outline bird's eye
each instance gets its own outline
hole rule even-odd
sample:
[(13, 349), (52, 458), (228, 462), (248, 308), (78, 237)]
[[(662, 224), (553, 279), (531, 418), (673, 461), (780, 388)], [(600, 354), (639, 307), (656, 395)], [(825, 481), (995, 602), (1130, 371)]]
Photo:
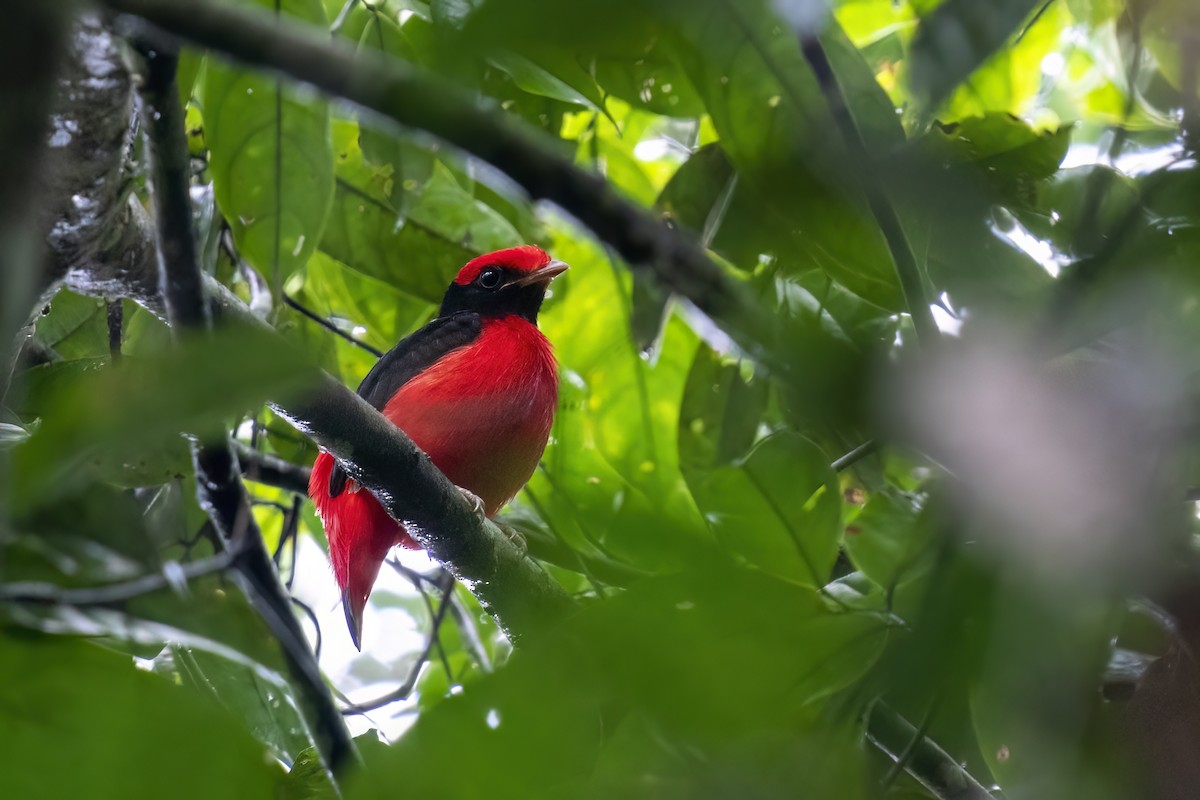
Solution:
[(501, 283), (503, 277), (500, 269), (493, 267), (488, 267), (481, 271), (476, 280), (479, 286), (486, 289), (496, 289)]

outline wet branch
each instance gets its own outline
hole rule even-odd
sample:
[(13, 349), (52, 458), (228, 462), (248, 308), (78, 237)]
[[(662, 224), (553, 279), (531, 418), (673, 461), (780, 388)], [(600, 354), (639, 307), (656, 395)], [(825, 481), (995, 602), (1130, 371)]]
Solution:
[[(330, 694), (255, 523), (228, 436), (223, 431), (218, 435), (208, 435), (192, 442), (199, 505), (207, 511), (227, 548), (238, 549), (243, 555), (232, 564), (240, 584), (280, 644), (319, 749), (327, 765), (336, 772), (355, 756), (354, 746)], [(140, 90), (142, 122), (146, 133), (146, 150), (150, 167), (150, 187), (156, 222), (159, 286), (175, 341), (209, 332), (212, 322), (194, 242), (189, 192), (190, 170), (182, 112), (176, 93), (177, 55), (135, 42), (144, 59), (144, 79)]]

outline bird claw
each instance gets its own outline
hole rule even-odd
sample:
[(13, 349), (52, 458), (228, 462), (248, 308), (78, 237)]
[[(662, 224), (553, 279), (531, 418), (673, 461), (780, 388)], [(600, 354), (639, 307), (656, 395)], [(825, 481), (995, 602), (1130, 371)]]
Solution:
[(462, 487), (457, 487), (464, 497), (472, 507), (473, 512), (481, 522), (486, 519), (486, 515), (484, 502), (479, 496), (468, 490)]
[(524, 558), (528, 553), (528, 548), (527, 541), (524, 535), (511, 526), (500, 524), (496, 525), (508, 539), (519, 549), (521, 557)]

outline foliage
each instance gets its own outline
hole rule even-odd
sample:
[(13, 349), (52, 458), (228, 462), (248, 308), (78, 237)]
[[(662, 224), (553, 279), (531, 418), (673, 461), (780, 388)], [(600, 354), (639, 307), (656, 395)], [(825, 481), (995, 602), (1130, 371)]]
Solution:
[[(346, 777), (341, 796), (361, 800), (405, 793), (460, 797), (938, 797), (866, 740), (877, 702), (900, 711), (984, 784), (1012, 796), (1114, 798), (1170, 789), (1177, 764), (1139, 758), (1164, 746), (1138, 700), (1105, 696), (1105, 667), (1119, 651), (1174, 658), (1187, 649), (1161, 621), (1193, 551), (1194, 424), (1200, 303), (1196, 139), (1196, 16), (1183, 2), (843, 0), (831, 3), (652, 0), (412, 0), (244, 2), (325, 29), (366, 57), (394, 59), (467, 88), (705, 248), (786, 332), (755, 360), (683, 298), (671, 297), (558, 209), (529, 202), (502, 173), (415, 130), (400, 130), (278, 77), (191, 52), (179, 77), (196, 167), (197, 235), (211, 246), (205, 268), (298, 346), (300, 356), (245, 328), (170, 349), (165, 325), (125, 300), (119, 353), (112, 353), (106, 303), (61, 290), (47, 301), (0, 414), (0, 705), (0, 786), (13, 796), (336, 797), (268, 629), (221, 574), (180, 582), (178, 566), (214, 552), (184, 436), (223, 431), (262, 453), (305, 467), (317, 451), (265, 403), (289, 397), (312, 362), (354, 387), (390, 344), (430, 320), (449, 277), (473, 255), (534, 241), (571, 265), (541, 313), (561, 366), (560, 406), (540, 469), (501, 517), (581, 606), (577, 615), (515, 651), (463, 586), (440, 596), (436, 566), (407, 556), (371, 599), (364, 654), (350, 657), (316, 553), (327, 545), (312, 507), (284, 488), (250, 483), (256, 518), (294, 596), (308, 604), (331, 684), (361, 703), (414, 675), (415, 691), (378, 712), (350, 717), (359, 736), (364, 761)], [(120, 604), (28, 599), (29, 586), (87, 590), (159, 572), (168, 584)], [(916, 335), (927, 306), (940, 324), (940, 341)], [(1196, 722), (1196, 706), (1166, 701), (1163, 713)], [(814, 70), (813, 47), (831, 62), (833, 83)], [(911, 283), (902, 279), (904, 248), (915, 256)], [(881, 225), (880, 199), (900, 225)]]

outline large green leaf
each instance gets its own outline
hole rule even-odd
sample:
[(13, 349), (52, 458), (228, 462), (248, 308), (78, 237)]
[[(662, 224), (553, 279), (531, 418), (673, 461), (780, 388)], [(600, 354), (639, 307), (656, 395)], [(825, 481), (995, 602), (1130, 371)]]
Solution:
[[(903, 307), (896, 277), (884, 240), (853, 187), (840, 137), (829, 136), (835, 128), (827, 104), (794, 33), (768, 10), (751, 4), (712, 0), (676, 19), (673, 39), (678, 58), (703, 100), (726, 153), (765, 214), (781, 217), (779, 224), (791, 233), (804, 268), (819, 267), (860, 296), (891, 310)], [(836, 69), (852, 114), (862, 122), (878, 123), (889, 102), (856, 51), (845, 42), (843, 35), (833, 22), (822, 40)], [(886, 159), (888, 149), (898, 146), (904, 139), (893, 111), (887, 127), (872, 123), (865, 136), (876, 158)]]
[[(327, 103), (311, 95), (301, 97), (287, 90), (279, 78), (213, 61), (205, 70), (202, 98), (206, 142), (210, 153), (209, 163), (218, 206), (232, 229), (241, 254), (277, 287), (305, 263), (320, 241), (333, 198), (333, 159)], [(327, 24), (321, 0), (242, 0), (320, 25)]]
[(226, 709), (240, 720), (246, 728), (276, 756), (290, 763), (295, 762), (302, 752), (313, 746), (311, 736), (289, 688), (262, 676), (261, 671), (205, 650), (173, 644), (169, 649), (169, 657), (160, 656), (155, 668), (157, 672), (170, 674), (181, 683)]
[(525, 496), (547, 525), (565, 541), (586, 552), (602, 552), (645, 568), (677, 567), (707, 555), (712, 544), (679, 472), (677, 421), (687, 367), (696, 346), (696, 336), (676, 317), (668, 323), (660, 349), (645, 356), (630, 335), (630, 277), (615, 265), (604, 250), (565, 231), (554, 241), (554, 254), (572, 265), (571, 271), (554, 285), (554, 294), (541, 317), (541, 325), (568, 371), (562, 375), (560, 407), (542, 465), (531, 481)]
[(928, 109), (936, 108), (962, 82), (1010, 37), (1027, 17), (1041, 4), (1043, 0), (993, 0), (984, 4), (967, 0), (947, 0), (920, 21), (912, 46), (909, 73), (914, 92)]
[(265, 752), (226, 711), (133, 665), (131, 659), (83, 641), (18, 633), (8, 630), (0, 634), (0, 726), (11, 733), (0, 750), (0, 787), (10, 797), (156, 798), (269, 797), (279, 790), (284, 772), (267, 760)]
[(336, 197), (330, 222), (320, 248), (342, 263), (427, 303), (438, 303), (452, 277), (463, 264), (478, 254), (521, 244), (521, 237), (508, 221), (465, 191), (445, 167), (436, 166), (430, 179), (407, 202), (407, 213), (401, 214), (390, 204), (392, 177), (390, 168), (374, 168), (364, 162), (356, 140), (357, 129), (352, 124), (338, 123), (338, 172)]
[(769, 573), (810, 586), (824, 586), (837, 554), (840, 531), (841, 500), (837, 482), (826, 455), (810, 441), (791, 433), (777, 433), (760, 442), (743, 460), (709, 470), (684, 472), (699, 508), (723, 545)]

